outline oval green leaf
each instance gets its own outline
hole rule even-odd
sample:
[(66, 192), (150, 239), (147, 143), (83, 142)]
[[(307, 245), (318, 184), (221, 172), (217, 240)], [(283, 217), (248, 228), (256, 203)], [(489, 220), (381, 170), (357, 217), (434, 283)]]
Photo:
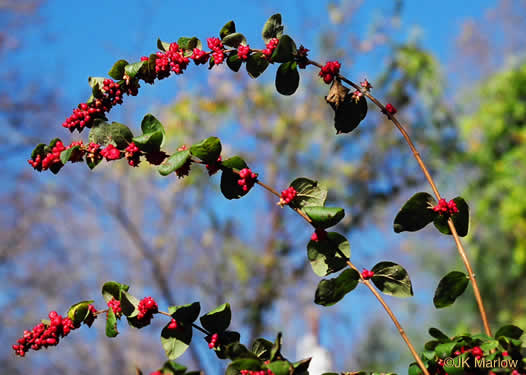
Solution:
[(221, 305), (215, 309), (204, 315), (200, 319), (201, 323), (206, 330), (213, 333), (220, 333), (226, 330), (230, 324), (231, 318), (231, 312), (230, 305), (227, 303)]
[(280, 38), (283, 34), (284, 27), (282, 24), (282, 19), (281, 14), (278, 13), (273, 15), (268, 19), (264, 25), (262, 32), (262, 36), (265, 43), (268, 43), (271, 39), (276, 38)]
[(228, 22), (221, 28), (219, 35), (220, 35), (220, 39), (223, 39), (228, 35), (232, 34), (236, 32), (235, 24), (233, 20), (232, 20)]
[(89, 305), (94, 302), (93, 300), (89, 300), (87, 301), (82, 301), (71, 306), (67, 313), (67, 317), (71, 319), (75, 325), (77, 325), (83, 322), (89, 314)]
[(290, 61), (284, 63), (280, 65), (276, 73), (275, 86), (277, 90), (280, 94), (288, 96), (293, 94), (298, 89), (300, 77), (297, 69), (297, 65), (295, 61)]
[(302, 209), (308, 217), (312, 220), (312, 224), (317, 228), (328, 228), (333, 226), (337, 224), (343, 218), (345, 214), (344, 209), (335, 207), (313, 206), (307, 206)]
[(377, 263), (372, 269), (374, 275), (371, 279), (377, 288), (385, 294), (400, 297), (408, 297), (413, 296), (412, 284), (411, 283), (410, 278), (406, 270), (401, 266), (395, 263), (385, 261)]
[(244, 35), (236, 32), (228, 35), (223, 38), (222, 39), (222, 43), (226, 46), (237, 48), (240, 44), (246, 45), (246, 39)]
[(360, 278), (359, 273), (353, 269), (347, 269), (335, 278), (321, 280), (316, 290), (314, 302), (319, 305), (328, 306), (332, 306), (342, 299), (343, 299), (345, 295), (355, 289)]
[(222, 148), (219, 138), (215, 137), (210, 137), (190, 147), (190, 153), (194, 156), (198, 158), (207, 163), (215, 163), (220, 155)]
[(287, 35), (283, 35), (279, 40), (279, 42), (277, 46), (274, 50), (271, 56), (271, 61), (281, 63), (291, 62), (297, 54), (297, 48), (295, 43), (291, 37)]
[(394, 232), (399, 233), (405, 231), (417, 231), (423, 228), (435, 219), (437, 213), (430, 208), (434, 206), (436, 202), (430, 194), (423, 192), (419, 192), (412, 196), (403, 206), (395, 218), (394, 223)]
[(240, 178), (238, 174), (227, 168), (233, 168), (239, 170), (246, 168), (248, 168), (248, 166), (243, 159), (238, 156), (235, 156), (226, 160), (221, 163), (223, 167), (228, 169), (223, 169), (220, 186), (222, 194), (229, 200), (234, 199), (238, 199), (247, 194), (238, 184), (237, 182)]
[(158, 170), (161, 175), (166, 176), (172, 173), (176, 170), (180, 168), (189, 160), (191, 156), (189, 150), (182, 150), (184, 151), (179, 151), (172, 155), (167, 159), (159, 166)]
[(436, 308), (443, 308), (453, 304), (458, 297), (463, 294), (467, 287), (469, 280), (467, 277), (467, 275), (462, 272), (456, 271), (452, 271), (446, 275), (441, 279), (437, 288), (434, 295), (433, 302)]
[(174, 329), (169, 329), (168, 327), (170, 323), (168, 323), (161, 332), (161, 340), (162, 346), (167, 356), (171, 361), (181, 356), (188, 348), (190, 344), (192, 337), (192, 326), (189, 324), (181, 325)]
[(327, 189), (316, 181), (303, 177), (301, 177), (294, 180), (290, 185), (292, 187), (296, 190), (296, 196), (293, 201), (295, 206), (301, 208), (311, 206), (324, 206), (327, 196)]
[(312, 241), (311, 239), (307, 245), (307, 255), (313, 270), (317, 275), (323, 277), (340, 270), (346, 267), (346, 262), (350, 257), (350, 245), (346, 238), (338, 233), (334, 232), (328, 232), (327, 240), (319, 241)]
[(269, 62), (260, 51), (256, 53), (250, 55), (246, 63), (246, 69), (248, 73), (251, 78), (256, 78), (262, 74), (265, 71), (269, 64)]

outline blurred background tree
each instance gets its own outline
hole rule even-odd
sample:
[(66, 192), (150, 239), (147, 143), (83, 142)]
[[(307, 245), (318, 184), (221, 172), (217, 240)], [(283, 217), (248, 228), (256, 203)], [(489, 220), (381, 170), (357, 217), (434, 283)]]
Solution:
[[(132, 61), (154, 50), (155, 38), (172, 41), (183, 35), (212, 36), (231, 18), (254, 46), (258, 44), (261, 25), (272, 13), (281, 12), (289, 34), (309, 48), (315, 61), (341, 60), (344, 73), (358, 81), (368, 77), (375, 95), (395, 104), (447, 197), (463, 193), (473, 212), (468, 245), (493, 324), (514, 323), (525, 327), (524, 300), (520, 281), (524, 273), (525, 206), (520, 194), (524, 185), (524, 114), (525, 108), (523, 52), (525, 1), (487, 1), (471, 20), (472, 9), (460, 8), (458, 46), (449, 65), (440, 49), (413, 25), (411, 15), (424, 20), (430, 16), (410, 3), (385, 1), (373, 7), (360, 1), (342, 1), (325, 3), (295, 2), (295, 7), (283, 9), (276, 3), (233, 4), (201, 14), (201, 23), (182, 21), (175, 25), (165, 18), (172, 6), (160, 1), (147, 5), (131, 0), (125, 8), (100, 3), (77, 7), (61, 2), (1, 2), (0, 52), (6, 60), (0, 94), (3, 137), (0, 155), (4, 160), (1, 221), (0, 279), (4, 285), (0, 319), (4, 344), (0, 352), (0, 366), (12, 374), (133, 373), (134, 365), (151, 372), (164, 360), (158, 337), (162, 320), (140, 332), (123, 326), (116, 340), (105, 338), (100, 320), (93, 329), (76, 332), (53, 350), (32, 353), (25, 359), (15, 358), (9, 344), (51, 310), (64, 311), (74, 302), (94, 297), (101, 308), (100, 285), (110, 279), (130, 284), (135, 295), (156, 297), (162, 307), (200, 300), (205, 310), (227, 301), (233, 305), (233, 328), (240, 330), (245, 344), (257, 336), (273, 337), (278, 330), (284, 330), (285, 351), (293, 358), (297, 339), (309, 330), (308, 315), (317, 281), (304, 257), (310, 230), (290, 212), (278, 208), (276, 200), (257, 188), (240, 201), (227, 201), (220, 195), (218, 179), (198, 169), (185, 179), (163, 178), (147, 163), (133, 170), (123, 162), (91, 171), (71, 165), (56, 176), (35, 173), (25, 164), (33, 144), (64, 134), (56, 131), (71, 108), (88, 94), (87, 85), (80, 85), (88, 75), (103, 75), (119, 57)], [(331, 111), (324, 100), (327, 90), (314, 69), (302, 72), (300, 90), (290, 98), (276, 95), (270, 71), (256, 81), (222, 67), (211, 72), (191, 68), (185, 75), (143, 90), (139, 98), (130, 98), (123, 108), (112, 112), (111, 119), (136, 127), (144, 113), (150, 112), (159, 117), (168, 131), (168, 151), (215, 134), (223, 140), (225, 157), (240, 154), (270, 185), (283, 189), (297, 176), (313, 177), (329, 187), (329, 201), (346, 208), (347, 218), (338, 229), (350, 237), (355, 264), (369, 268), (383, 257), (408, 267), (417, 293), (412, 301), (388, 299), (419, 348), (428, 337), (420, 328), (432, 324), (452, 334), (463, 329), (481, 330), (470, 291), (447, 314), (430, 309), (433, 291), (442, 275), (457, 266), (453, 243), (430, 230), (420, 235), (394, 235), (391, 221), (399, 207), (414, 191), (427, 189), (416, 164), (399, 135), (372, 106), (366, 120), (350, 135), (335, 136)], [(319, 309), (319, 343), (331, 352), (334, 370), (395, 370), (404, 373), (410, 359), (399, 337), (371, 296), (362, 290), (335, 307)], [(198, 339), (180, 361), (209, 374), (220, 374), (224, 365)], [(117, 18), (98, 15), (101, 24), (82, 31), (97, 12), (121, 15)], [(66, 31), (76, 38), (74, 42), (56, 30), (57, 18)], [(60, 69), (61, 65), (75, 64), (75, 70)]]

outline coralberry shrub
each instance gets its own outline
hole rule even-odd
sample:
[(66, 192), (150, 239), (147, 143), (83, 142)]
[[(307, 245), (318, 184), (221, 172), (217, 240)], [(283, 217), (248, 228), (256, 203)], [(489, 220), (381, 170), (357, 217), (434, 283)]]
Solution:
[[(85, 163), (91, 170), (103, 161), (112, 163), (124, 158), (131, 168), (145, 162), (155, 167), (162, 176), (187, 177), (194, 166), (203, 165), (210, 176), (221, 172), (220, 191), (229, 200), (242, 198), (258, 185), (276, 197), (276, 204), (300, 215), (313, 230), (311, 237), (306, 239), (307, 257), (314, 273), (322, 278), (314, 293), (314, 303), (324, 306), (335, 305), (359, 285), (368, 288), (379, 301), (407, 345), (415, 360), (409, 367), (409, 374), (526, 374), (521, 328), (509, 324), (492, 333), (485, 312), (480, 291), (466, 252), (460, 240), (469, 231), (469, 206), (462, 197), (442, 198), (420, 155), (396, 115), (398, 110), (390, 103), (384, 105), (371, 94), (373, 85), (365, 79), (358, 85), (341, 74), (342, 64), (336, 60), (321, 64), (309, 59), (309, 49), (298, 45), (284, 30), (280, 14), (274, 14), (263, 26), (263, 49), (258, 49), (247, 43), (245, 36), (237, 31), (234, 21), (226, 22), (217, 35), (206, 38), (207, 51), (197, 37), (183, 37), (169, 44), (158, 39), (157, 51), (139, 58), (137, 62), (118, 60), (109, 71), (109, 77), (90, 77), (91, 96), (76, 107), (62, 125), (71, 132), (89, 131), (88, 141), (78, 140), (66, 145), (58, 138), (36, 146), (28, 161), (33, 170), (57, 173), (68, 163)], [(313, 67), (322, 83), (330, 85), (325, 99), (334, 111), (334, 124), (337, 134), (351, 133), (362, 121), (368, 112), (367, 100), (371, 100), (402, 134), (430, 185), (433, 195), (426, 192), (416, 193), (404, 204), (394, 219), (393, 228), (396, 233), (418, 231), (432, 222), (441, 234), (452, 235), (467, 272), (451, 271), (440, 280), (433, 301), (435, 308), (443, 308), (455, 303), (471, 282), (485, 333), (469, 333), (452, 337), (435, 328), (428, 329), (432, 339), (419, 354), (380, 293), (398, 297), (412, 297), (413, 289), (409, 274), (402, 266), (390, 261), (382, 261), (360, 272), (351, 260), (350, 243), (344, 235), (328, 229), (339, 223), (345, 216), (344, 208), (326, 206), (327, 189), (312, 178), (299, 177), (279, 189), (268, 186), (257, 172), (251, 169), (240, 155), (223, 155), (220, 138), (212, 136), (190, 146), (182, 145), (170, 154), (164, 149), (166, 136), (163, 124), (151, 114), (144, 116), (141, 125), (142, 134), (135, 134), (124, 124), (109, 121), (107, 117), (113, 107), (122, 104), (127, 96), (137, 96), (142, 84), (153, 84), (170, 76), (183, 74), (192, 64), (198, 66), (207, 65), (209, 70), (224, 63), (233, 71), (238, 72), (244, 64), (249, 77), (257, 78), (272, 64), (278, 64), (275, 81), (276, 91), (283, 95), (293, 95), (300, 84), (300, 70)], [(130, 286), (111, 280), (102, 286), (103, 309), (98, 309), (93, 300), (79, 302), (71, 306), (64, 317), (53, 311), (31, 330), (26, 330), (13, 346), (14, 354), (24, 357), (28, 351), (55, 346), (72, 331), (84, 326), (90, 327), (100, 314), (105, 318), (107, 337), (117, 337), (121, 320), (138, 329), (149, 325), (156, 316), (167, 321), (159, 337), (168, 360), (152, 374), (198, 374), (175, 362), (187, 349), (192, 342), (194, 332), (200, 334), (208, 347), (218, 358), (230, 360), (226, 375), (308, 375), (309, 358), (294, 362), (281, 355), (282, 334), (278, 333), (274, 342), (260, 337), (248, 347), (241, 343), (240, 333), (229, 329), (231, 318), (230, 304), (225, 303), (202, 315), (199, 301), (162, 310), (153, 297), (139, 299), (129, 292)]]

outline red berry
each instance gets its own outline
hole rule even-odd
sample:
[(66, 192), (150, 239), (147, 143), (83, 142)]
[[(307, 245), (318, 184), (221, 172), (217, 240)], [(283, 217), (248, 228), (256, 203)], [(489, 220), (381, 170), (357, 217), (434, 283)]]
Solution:
[(391, 103), (387, 103), (385, 107), (385, 112), (389, 113), (389, 114), (393, 115), (397, 113), (397, 110)]
[(317, 228), (312, 235), (311, 238), (312, 241), (317, 242), (325, 240), (328, 238), (327, 232), (323, 229), (321, 229)]

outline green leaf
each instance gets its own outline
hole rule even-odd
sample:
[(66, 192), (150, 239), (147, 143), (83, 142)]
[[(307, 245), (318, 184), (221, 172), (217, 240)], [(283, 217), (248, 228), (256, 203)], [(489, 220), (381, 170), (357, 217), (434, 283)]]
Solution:
[(70, 159), (73, 153), (78, 151), (80, 150), (80, 146), (75, 146), (61, 152), (60, 157), (61, 162), (64, 164), (66, 164)]
[(228, 22), (221, 28), (219, 35), (220, 35), (220, 39), (223, 39), (228, 35), (232, 34), (236, 32), (235, 24), (233, 20), (232, 20)]
[(352, 94), (348, 94), (338, 108), (332, 107), (335, 111), (334, 124), (337, 134), (344, 133), (348, 133), (354, 130), (366, 116), (368, 108), (366, 99), (363, 96), (357, 101), (352, 98)]
[(129, 63), (125, 60), (121, 59), (116, 62), (108, 73), (109, 76), (115, 80), (122, 80), (125, 72), (125, 68), (128, 64)]
[(271, 39), (276, 38), (280, 38), (283, 34), (284, 27), (282, 24), (282, 18), (280, 13), (273, 15), (268, 19), (264, 25), (262, 32), (262, 36), (265, 43), (268, 43)]
[(113, 309), (109, 308), (107, 313), (106, 326), (106, 336), (109, 337), (116, 337), (119, 333), (117, 329), (117, 320), (115, 315), (113, 311)]
[[(457, 197), (453, 199), (456, 204), (459, 211), (458, 213), (451, 215), (454, 224), (458, 234), (461, 238), (467, 235), (469, 226), (469, 207), (465, 200), (461, 197)], [(434, 224), (439, 231), (444, 234), (451, 235), (451, 232), (448, 224), (448, 220), (447, 216), (437, 214), (437, 215), (434, 221)]]
[(251, 54), (248, 58), (246, 65), (246, 69), (248, 73), (251, 78), (256, 78), (262, 74), (265, 71), (269, 64), (269, 62), (260, 51), (254, 54)]
[(401, 266), (395, 263), (383, 261), (376, 264), (372, 269), (374, 275), (371, 279), (377, 288), (385, 294), (400, 297), (408, 297), (413, 295), (412, 285), (407, 271)]
[(270, 359), (270, 352), (272, 348), (273, 344), (272, 342), (263, 338), (257, 338), (252, 345), (251, 350), (256, 356), (262, 360), (266, 361), (266, 360)]
[(423, 228), (436, 218), (437, 213), (430, 208), (435, 206), (436, 202), (430, 194), (424, 192), (420, 192), (412, 196), (403, 206), (395, 218), (394, 223), (394, 230), (397, 234), (403, 231), (417, 231)]
[(193, 51), (194, 48), (202, 49), (202, 44), (200, 40), (196, 37), (180, 37), (177, 42), (177, 45), (178, 43), (180, 49)]
[(77, 325), (83, 322), (89, 314), (89, 305), (94, 302), (93, 300), (89, 300), (87, 301), (82, 301), (71, 306), (67, 313), (68, 318), (72, 320), (75, 325)]
[[(346, 262), (349, 257), (350, 259), (350, 245), (345, 237), (335, 232), (327, 232), (327, 240), (317, 241), (310, 240), (307, 246), (307, 253), (312, 269), (317, 275), (322, 277), (338, 271), (346, 267)], [(341, 254), (342, 252), (345, 257), (344, 258)]]
[(291, 364), (287, 361), (274, 361), (276, 362), (272, 362), (267, 365), (267, 368), (271, 370), (274, 375), (289, 375), (291, 372), (292, 367)]
[(497, 339), (502, 336), (503, 336), (514, 339), (520, 339), (520, 338), (524, 332), (522, 329), (516, 326), (512, 325), (507, 325), (502, 327), (496, 332), (494, 337)]
[(324, 206), (327, 196), (327, 189), (316, 181), (303, 177), (301, 177), (294, 180), (290, 185), (292, 187), (296, 190), (297, 194), (293, 201), (295, 207), (302, 208), (312, 206)]
[(416, 362), (413, 362), (409, 367), (408, 371), (408, 375), (420, 375), (424, 373), (422, 371)]
[(135, 78), (136, 76), (144, 65), (148, 62), (146, 61), (140, 61), (138, 62), (126, 65), (125, 68), (125, 74), (127, 74), (130, 78), (131, 79)]
[(230, 363), (226, 370), (225, 375), (239, 375), (241, 370), (247, 370), (256, 371), (261, 370), (262, 363), (256, 359), (239, 359)]
[(190, 153), (194, 156), (198, 158), (207, 163), (215, 163), (219, 157), (221, 153), (222, 147), (219, 138), (215, 137), (210, 137), (190, 147)]
[(300, 77), (297, 69), (297, 65), (295, 61), (290, 61), (280, 65), (276, 73), (275, 86), (277, 90), (280, 94), (288, 96), (293, 94), (298, 89)]
[(31, 154), (31, 159), (33, 159), (33, 160), (39, 155), (44, 158), (46, 145), (47, 144), (41, 143), (34, 148)]
[[(234, 360), (244, 358), (248, 358), (257, 359), (257, 356), (253, 353), (249, 351), (246, 347), (238, 342), (236, 342), (232, 343), (226, 344), (224, 351), (226, 357), (232, 359), (230, 360)], [(221, 345), (225, 345), (222, 341)]]
[(169, 50), (170, 46), (170, 43), (162, 42), (159, 37), (157, 43), (157, 48), (160, 50), (165, 52)]
[(204, 315), (200, 319), (201, 323), (205, 329), (212, 333), (221, 333), (227, 329), (230, 323), (231, 319), (231, 312), (230, 305), (227, 303), (221, 305), (215, 309)]
[[(222, 194), (229, 200), (234, 199), (238, 199), (246, 194), (247, 194), (237, 183), (240, 178), (238, 174), (233, 172), (229, 169), (223, 169), (221, 177), (221, 183), (220, 185)], [(235, 156), (224, 161), (220, 164), (226, 168), (233, 168), (239, 170), (241, 170), (248, 167), (244, 160), (238, 156)]]
[(191, 155), (189, 150), (182, 150), (184, 151), (179, 151), (172, 155), (167, 159), (159, 166), (158, 170), (161, 175), (166, 176), (170, 174), (176, 170), (180, 168), (190, 159)]
[(156, 117), (151, 114), (148, 114), (143, 117), (143, 119), (141, 123), (141, 129), (143, 133), (143, 134), (147, 134), (159, 132), (159, 130), (162, 134), (162, 141), (159, 145), (159, 147), (163, 147), (165, 143), (165, 130), (162, 124)]
[(344, 209), (335, 207), (313, 206), (307, 206), (302, 209), (308, 217), (312, 220), (312, 224), (317, 228), (328, 228), (333, 226), (337, 224), (343, 218), (345, 214)]
[(279, 40), (279, 42), (277, 46), (274, 50), (271, 56), (271, 61), (281, 63), (291, 62), (297, 54), (297, 48), (295, 43), (291, 37), (287, 35), (283, 35)]
[(222, 43), (226, 46), (237, 48), (240, 44), (246, 45), (246, 39), (244, 35), (236, 32), (228, 35), (223, 38), (222, 39)]
[(168, 322), (161, 332), (161, 342), (167, 356), (171, 361), (181, 356), (188, 348), (190, 344), (192, 337), (192, 328), (191, 324), (186, 324), (180, 325), (175, 329), (168, 329), (169, 324)]
[(129, 128), (126, 125), (115, 122), (109, 124), (101, 120), (97, 121), (94, 121), (94, 125), (91, 129), (89, 135), (89, 142), (97, 143), (103, 146), (106, 146), (111, 143), (119, 149), (124, 150), (133, 139), (133, 135)]
[(184, 324), (190, 324), (194, 322), (198, 318), (200, 311), (200, 304), (198, 301), (193, 303), (184, 305), (176, 306), (170, 306), (168, 312), (175, 320)]
[(160, 370), (163, 375), (182, 375), (186, 374), (188, 375), (190, 373), (186, 373), (187, 367), (184, 366), (179, 364), (174, 361), (166, 361), (163, 365), (163, 366)]
[(148, 153), (153, 152), (159, 151), (161, 147), (165, 145), (165, 130), (161, 123), (151, 114), (147, 114), (143, 119), (141, 124), (141, 128), (143, 132), (143, 135), (133, 138), (133, 141), (139, 149)]
[(237, 72), (238, 72), (242, 64), (242, 60), (239, 57), (237, 53), (238, 52), (233, 52), (231, 53), (230, 53), (226, 60), (227, 64), (227, 65), (232, 71)]
[(437, 328), (430, 328), (429, 330), (429, 334), (440, 341), (449, 341), (449, 337)]
[(319, 305), (328, 306), (332, 306), (342, 299), (348, 293), (355, 289), (358, 284), (358, 280), (360, 279), (359, 273), (353, 269), (347, 269), (335, 278), (321, 280), (316, 290), (314, 302)]
[(446, 275), (441, 279), (437, 288), (434, 295), (433, 302), (436, 308), (441, 308), (446, 307), (453, 304), (458, 297), (463, 294), (467, 286), (469, 281), (466, 274), (462, 272), (456, 271), (452, 271)]
[(119, 300), (120, 302), (122, 290), (123, 291), (128, 291), (129, 287), (128, 285), (122, 284), (114, 281), (111, 281), (104, 283), (102, 289), (102, 294), (105, 301), (108, 302), (113, 299)]
[(103, 86), (103, 81), (107, 78), (103, 77), (88, 77), (88, 81), (90, 86), (92, 89), (92, 93), (93, 97), (98, 98), (102, 95), (102, 93), (101, 89), (104, 85)]
[(130, 294), (126, 291), (122, 290), (121, 293), (121, 300), (120, 298), (122, 311), (125, 316), (132, 318), (137, 316), (139, 312), (138, 308), (137, 307), (139, 303), (139, 299)]
[(436, 346), (435, 351), (436, 355), (440, 358), (444, 358), (449, 357), (453, 354), (454, 347), (458, 344), (455, 342), (445, 342), (447, 343), (442, 343)]

